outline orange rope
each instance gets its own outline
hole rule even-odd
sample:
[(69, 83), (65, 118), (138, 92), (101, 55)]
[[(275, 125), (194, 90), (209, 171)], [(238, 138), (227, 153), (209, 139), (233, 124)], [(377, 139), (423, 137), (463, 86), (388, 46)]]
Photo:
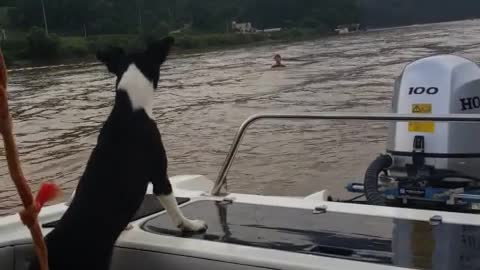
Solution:
[(21, 220), (28, 228), (31, 234), (41, 270), (48, 270), (48, 260), (47, 251), (40, 226), (38, 222), (38, 215), (42, 206), (38, 202), (34, 201), (31, 191), (21, 169), (18, 152), (12, 130), (12, 122), (8, 107), (7, 84), (7, 75), (3, 55), (0, 48), (0, 132), (4, 140), (5, 149), (8, 166), (12, 180), (15, 184), (25, 209), (20, 214)]

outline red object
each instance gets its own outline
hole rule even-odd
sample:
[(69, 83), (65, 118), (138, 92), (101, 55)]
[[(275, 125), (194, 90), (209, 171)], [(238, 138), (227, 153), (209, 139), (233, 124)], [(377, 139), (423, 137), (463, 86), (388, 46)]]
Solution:
[(30, 227), (34, 226), (37, 222), (38, 214), (40, 213), (41, 209), (44, 205), (46, 203), (53, 200), (59, 196), (60, 190), (56, 184), (50, 183), (43, 183), (40, 188), (34, 201), (31, 205), (27, 207), (19, 213), (23, 224), (30, 228)]
[(0, 47), (0, 133), (3, 138), (4, 148), (4, 152), (6, 157), (10, 175), (18, 191), (21, 201), (25, 208), (20, 214), (21, 220), (28, 228), (31, 234), (36, 254), (39, 261), (40, 270), (48, 270), (48, 252), (43, 238), (42, 231), (37, 219), (41, 207), (41, 203), (45, 203), (49, 199), (53, 198), (55, 188), (49, 187), (44, 187), (42, 192), (40, 192), (38, 201), (33, 198), (30, 188), (21, 168), (18, 151), (16, 145), (12, 129), (12, 123), (11, 116), (9, 112), (7, 88), (7, 72), (2, 52)]
[(52, 183), (43, 183), (40, 188), (34, 201), (38, 204), (39, 210), (44, 206), (44, 204), (57, 198), (60, 194), (60, 190), (57, 185), (56, 185)]

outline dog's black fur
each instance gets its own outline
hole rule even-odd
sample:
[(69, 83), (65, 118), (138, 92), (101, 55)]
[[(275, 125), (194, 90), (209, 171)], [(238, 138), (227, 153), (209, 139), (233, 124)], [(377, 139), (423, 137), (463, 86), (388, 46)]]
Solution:
[[(144, 109), (134, 110), (130, 98), (125, 89), (117, 89), (122, 76), (131, 64), (135, 64), (144, 76), (157, 88), (160, 67), (166, 59), (173, 42), (172, 37), (163, 40), (151, 43), (145, 51), (129, 54), (118, 48), (113, 48), (97, 53), (97, 58), (107, 66), (108, 70), (117, 76), (115, 104), (111, 113), (100, 132), (97, 144), (89, 160), (85, 171), (79, 182), (75, 195), (68, 209), (54, 230), (46, 236), (50, 270), (105, 270), (109, 269), (114, 243), (125, 228), (143, 201), (148, 184), (153, 183), (155, 195), (167, 195), (173, 193), (167, 174), (167, 156), (156, 124)], [(38, 262), (33, 262), (30, 269), (38, 269)]]

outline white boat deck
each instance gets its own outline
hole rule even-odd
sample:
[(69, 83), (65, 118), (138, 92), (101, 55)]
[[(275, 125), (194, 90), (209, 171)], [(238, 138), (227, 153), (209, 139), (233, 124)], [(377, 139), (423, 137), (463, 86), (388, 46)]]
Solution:
[[(397, 265), (413, 265), (409, 247), (403, 247), (406, 251), (402, 254), (402, 245), (411, 245), (415, 235), (411, 227), (406, 226), (405, 230), (400, 229), (401, 221), (395, 226), (386, 226), (375, 228), (373, 222), (369, 232), (381, 238), (393, 237), (391, 251), (394, 256), (391, 264), (385, 264), (360, 261), (356, 258), (347, 259), (328, 255), (299, 253), (265, 247), (252, 246), (247, 244), (236, 244), (208, 239), (209, 231), (203, 236), (189, 237), (149, 232), (143, 227), (147, 221), (164, 216), (162, 212), (133, 222), (122, 234), (117, 242), (112, 269), (157, 269), (161, 267), (176, 269), (188, 269), (192, 262), (201, 267), (196, 269), (274, 269), (304, 270), (323, 269), (415, 269), (413, 268), (401, 268)], [(226, 197), (211, 197), (207, 192), (213, 185), (208, 179), (198, 176), (172, 177), (177, 197), (190, 197), (192, 199), (181, 207), (192, 218), (202, 218), (201, 213), (191, 214), (187, 209), (201, 203), (224, 201), (228, 205), (254, 205), (258, 207), (271, 207), (289, 209), (295, 211), (311, 212), (313, 217), (332, 230), (341, 231), (348, 231), (371, 217), (372, 220), (384, 218), (429, 224), (431, 218), (435, 216), (441, 217), (444, 224), (459, 224), (463, 226), (473, 226), (477, 228), (472, 237), (478, 239), (480, 235), (480, 219), (478, 215), (421, 210), (403, 209), (339, 203), (323, 201), (323, 194), (317, 194), (304, 198), (277, 197), (240, 194), (231, 194)], [(21, 259), (26, 261), (31, 254), (30, 245), (30, 235), (17, 216), (0, 218), (0, 254), (15, 251), (15, 270), (26, 269), (18, 266)], [(459, 233), (451, 232), (450, 238), (439, 238), (442, 242), (432, 244), (433, 255), (438, 254), (437, 260), (446, 266), (460, 263), (452, 256), (444, 256), (439, 247), (448, 244), (453, 246), (456, 236), (460, 237)], [(42, 224), (58, 220), (67, 207), (64, 203), (43, 209), (40, 218)], [(328, 217), (321, 214), (314, 215), (314, 210), (319, 207), (335, 215), (351, 215), (355, 217), (350, 224), (337, 224), (335, 220), (328, 221)], [(478, 256), (473, 257), (473, 252), (478, 251), (478, 241), (473, 250), (465, 251), (465, 255), (472, 253), (472, 260), (478, 263)], [(0, 256), (0, 266), (9, 265), (5, 256)], [(430, 269), (454, 269), (452, 268), (437, 268), (434, 263)], [(358, 219), (357, 225), (355, 218), (362, 216), (363, 221)], [(283, 220), (293, 219), (286, 215)], [(211, 224), (211, 230), (214, 231), (215, 224)], [(455, 269), (476, 269), (465, 267)], [(363, 224), (363, 228), (368, 228), (368, 224)], [(231, 227), (234, 232), (239, 227)], [(44, 229), (45, 234), (52, 229)], [(258, 235), (249, 235), (255, 239)]]

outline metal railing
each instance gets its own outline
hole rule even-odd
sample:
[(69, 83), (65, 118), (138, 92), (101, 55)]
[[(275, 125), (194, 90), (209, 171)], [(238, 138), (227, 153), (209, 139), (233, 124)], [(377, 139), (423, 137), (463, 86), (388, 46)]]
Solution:
[(480, 115), (476, 114), (455, 114), (443, 115), (421, 114), (406, 114), (384, 113), (379, 114), (375, 113), (339, 113), (334, 112), (330, 113), (302, 114), (259, 114), (251, 116), (242, 124), (237, 132), (226, 158), (217, 178), (211, 194), (217, 197), (221, 192), (222, 187), (226, 184), (226, 177), (232, 165), (234, 159), (238, 151), (239, 146), (248, 128), (254, 123), (260, 120), (344, 120), (378, 121), (394, 121), (398, 122), (411, 121), (424, 121), (447, 122), (480, 122)]

